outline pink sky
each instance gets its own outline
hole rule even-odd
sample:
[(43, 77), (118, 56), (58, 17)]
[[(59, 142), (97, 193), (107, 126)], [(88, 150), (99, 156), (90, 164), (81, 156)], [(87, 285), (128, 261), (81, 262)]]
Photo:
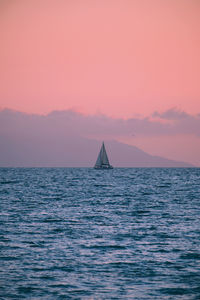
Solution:
[[(134, 116), (150, 116), (154, 111), (163, 112), (172, 108), (185, 111), (190, 114), (200, 114), (200, 0), (192, 0), (72, 0), (0, 0), (0, 109), (9, 108), (29, 113), (47, 114), (53, 110), (60, 110), (71, 109), (88, 114), (102, 113), (115, 118), (130, 118)], [(183, 134), (175, 136), (138, 136), (133, 138), (119, 137), (124, 141), (138, 146), (151, 153), (171, 158), (183, 160), (199, 164), (200, 140), (196, 135)]]
[(129, 117), (135, 114), (146, 115), (151, 113), (155, 110), (163, 111), (172, 107), (176, 107), (191, 113), (200, 112), (200, 87), (199, 83), (200, 73), (200, 2), (196, 0), (110, 0), (92, 1), (36, 0), (0, 0), (0, 33), (1, 37), (0, 58), (0, 108), (8, 107), (26, 112), (47, 113), (53, 110), (73, 108), (86, 113), (92, 113), (101, 112), (114, 117)]

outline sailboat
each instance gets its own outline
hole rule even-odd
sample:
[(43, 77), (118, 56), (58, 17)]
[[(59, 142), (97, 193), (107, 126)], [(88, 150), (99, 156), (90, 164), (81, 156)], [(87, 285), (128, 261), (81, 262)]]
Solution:
[(96, 169), (113, 169), (113, 168), (110, 164), (108, 158), (105, 147), (104, 142), (103, 142), (98, 156), (94, 167)]

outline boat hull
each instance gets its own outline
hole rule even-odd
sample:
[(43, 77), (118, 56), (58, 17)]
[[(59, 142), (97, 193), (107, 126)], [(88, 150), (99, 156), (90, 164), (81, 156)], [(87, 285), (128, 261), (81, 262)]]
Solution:
[(99, 167), (94, 167), (94, 169), (101, 170), (106, 170), (113, 169), (113, 167), (111, 166), (103, 166)]

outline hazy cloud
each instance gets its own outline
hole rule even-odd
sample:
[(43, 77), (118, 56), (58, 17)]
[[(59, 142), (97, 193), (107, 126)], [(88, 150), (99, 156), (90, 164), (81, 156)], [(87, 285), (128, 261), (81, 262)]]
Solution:
[(162, 119), (173, 120), (183, 119), (189, 117), (190, 117), (190, 115), (183, 111), (179, 110), (176, 108), (172, 108), (162, 113), (160, 113), (156, 111), (151, 115), (154, 117), (158, 117)]
[[(126, 120), (122, 119), (116, 119), (103, 115), (84, 115), (71, 110), (61, 111), (54, 111), (47, 115), (31, 115), (10, 110), (4, 110), (0, 112), (0, 132), (5, 134), (11, 132), (17, 134), (18, 131), (25, 134), (31, 134), (31, 132), (35, 132), (35, 134), (45, 134), (48, 138), (52, 135), (75, 136), (80, 136), (98, 138), (103, 136), (106, 137), (130, 136), (144, 135), (148, 136), (165, 135), (188, 134), (192, 134), (200, 137), (200, 115), (191, 115), (173, 108), (165, 112), (161, 113), (156, 112), (152, 115), (153, 119), (151, 117), (142, 119), (138, 118), (131, 118)], [(170, 122), (162, 122), (162, 120), (166, 120), (170, 120)]]

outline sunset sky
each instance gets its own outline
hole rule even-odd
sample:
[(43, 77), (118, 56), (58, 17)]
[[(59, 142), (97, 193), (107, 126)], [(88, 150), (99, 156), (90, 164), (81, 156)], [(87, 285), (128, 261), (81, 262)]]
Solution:
[[(171, 109), (178, 111), (183, 111), (187, 114), (194, 115), (200, 114), (200, 0), (100, 0), (0, 0), (0, 109), (8, 108), (28, 113), (47, 114), (54, 110), (64, 110), (71, 109), (84, 114), (104, 114), (112, 118), (119, 118), (124, 119), (136, 117), (141, 118), (152, 117), (155, 112), (162, 113)], [(184, 155), (190, 158), (186, 160), (191, 162), (195, 152), (197, 162), (200, 148), (199, 136), (191, 133), (189, 135), (183, 132), (182, 134), (170, 135), (168, 137), (138, 136), (134, 139), (123, 137), (119, 138), (124, 141), (139, 146), (145, 150), (157, 154), (163, 154), (171, 158), (190, 141), (191, 149)], [(158, 146), (162, 140), (163, 145), (174, 142), (176, 149)]]

